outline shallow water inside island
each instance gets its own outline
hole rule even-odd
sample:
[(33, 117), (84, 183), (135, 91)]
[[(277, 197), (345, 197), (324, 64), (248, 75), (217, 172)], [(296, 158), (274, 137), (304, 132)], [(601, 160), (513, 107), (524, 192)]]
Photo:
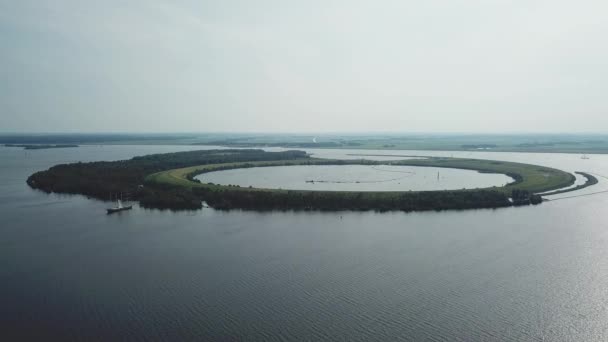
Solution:
[(483, 188), (496, 186), (501, 187), (515, 180), (503, 174), (480, 173), (476, 171), (447, 168), (384, 165), (297, 165), (295, 166), (283, 166), (244, 168), (205, 173), (195, 177), (203, 183), (208, 183), (270, 189), (336, 191), (416, 191), (449, 190)]
[[(113, 205), (79, 196), (49, 195), (29, 189), (25, 183), (27, 175), (58, 163), (99, 160), (113, 160), (152, 153), (196, 149), (201, 147), (157, 146), (87, 146), (75, 149), (28, 151), (0, 147), (0, 339), (9, 341), (29, 339), (48, 340), (216, 340), (479, 341), (605, 341), (608, 333), (608, 210), (608, 182), (599, 175), (608, 175), (608, 156), (593, 155), (589, 161), (576, 155), (546, 154), (395, 151), (391, 153), (479, 158), (535, 163), (571, 171), (589, 171), (599, 176), (600, 183), (584, 190), (552, 197), (561, 198), (577, 194), (590, 196), (551, 201), (534, 207), (417, 213), (336, 212), (259, 212), (202, 210), (176, 213), (139, 209), (107, 216), (104, 208)], [(342, 157), (359, 151), (309, 150), (317, 156)]]

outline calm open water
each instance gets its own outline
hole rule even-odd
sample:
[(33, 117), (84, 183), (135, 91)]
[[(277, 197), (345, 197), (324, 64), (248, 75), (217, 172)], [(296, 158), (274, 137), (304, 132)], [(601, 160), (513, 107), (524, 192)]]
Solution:
[(218, 171), (201, 174), (195, 178), (204, 183), (212, 183), (226, 185), (238, 185), (242, 187), (253, 187), (271, 189), (346, 191), (410, 191), (447, 190), (481, 188), (496, 186), (502, 186), (515, 180), (503, 174), (480, 173), (476, 171), (448, 168), (383, 165), (298, 165), (296, 166), (282, 166), (247, 168)]
[[(420, 213), (220, 212), (209, 209), (175, 213), (138, 209), (111, 216), (104, 214), (108, 204), (78, 196), (49, 195), (29, 189), (24, 181), (30, 173), (63, 162), (122, 159), (137, 155), (195, 148), (172, 146), (95, 146), (72, 149), (27, 151), (0, 147), (0, 340), (39, 338), (72, 340), (221, 340), (468, 341), (607, 341), (608, 335), (608, 193), (551, 201), (537, 207)], [(577, 155), (547, 154), (427, 152), (395, 151), (389, 153), (486, 158), (525, 162), (608, 175), (608, 156), (594, 155), (583, 161)], [(600, 184), (579, 192), (553, 196), (557, 198), (608, 190), (608, 180), (600, 177)], [(310, 150), (320, 156), (341, 157), (358, 151)]]

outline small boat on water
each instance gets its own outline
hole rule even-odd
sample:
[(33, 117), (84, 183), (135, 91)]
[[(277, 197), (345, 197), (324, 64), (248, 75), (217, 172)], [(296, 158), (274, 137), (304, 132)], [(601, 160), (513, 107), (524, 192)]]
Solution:
[(122, 202), (119, 198), (117, 201), (117, 206), (112, 208), (108, 208), (107, 210), (107, 214), (110, 214), (118, 212), (132, 209), (132, 205), (125, 206), (124, 207)]
[(585, 154), (584, 153), (581, 157), (581, 159), (591, 159)]

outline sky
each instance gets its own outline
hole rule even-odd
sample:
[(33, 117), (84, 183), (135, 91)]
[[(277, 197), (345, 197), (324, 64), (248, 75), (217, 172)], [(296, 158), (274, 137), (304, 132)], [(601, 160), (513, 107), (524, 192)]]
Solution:
[(5, 132), (471, 132), (608, 132), (608, 43), (608, 1), (523, 0), (368, 0), (220, 0), (130, 0), (0, 0), (0, 131)]

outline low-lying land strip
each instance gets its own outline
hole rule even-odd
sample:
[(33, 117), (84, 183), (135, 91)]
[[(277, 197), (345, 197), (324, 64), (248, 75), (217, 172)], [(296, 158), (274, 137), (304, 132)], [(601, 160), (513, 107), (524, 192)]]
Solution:
[(20, 147), (26, 150), (37, 150), (44, 149), (65, 148), (72, 148), (79, 147), (79, 145), (69, 144), (6, 144), (3, 146), (8, 147)]
[(608, 153), (608, 135), (602, 134), (446, 134), (324, 134), (317, 135), (305, 134), (297, 134), (197, 133), (163, 134), (148, 133), (136, 134), (0, 134), (0, 144), (104, 144), (185, 145), (201, 145), (248, 148), (280, 147), (293, 149), (324, 148), (334, 149), (379, 150), (479, 151), (510, 152), (572, 153), (583, 154)]
[[(128, 193), (144, 207), (171, 209), (199, 209), (203, 200), (214, 208), (227, 209), (235, 208), (265, 210), (279, 209), (312, 210), (401, 210), (405, 211), (481, 208), (492, 208), (539, 203), (543, 200), (536, 193), (565, 188), (574, 184), (575, 178), (572, 174), (559, 170), (535, 165), (487, 160), (425, 157), (418, 159), (390, 161), (315, 159), (301, 151), (267, 152), (260, 150), (209, 150), (150, 155), (123, 161), (65, 164), (53, 167), (49, 170), (38, 172), (28, 178), (28, 185), (49, 192), (81, 194), (101, 199), (109, 199), (112, 193)], [(193, 177), (201, 173), (240, 168), (299, 165), (351, 165), (355, 164), (372, 165), (386, 164), (410, 166), (455, 168), (473, 170), (480, 172), (506, 174), (515, 181), (503, 187), (441, 191), (399, 191), (389, 192), (323, 191), (267, 189), (201, 183)]]
[(546, 196), (555, 195), (582, 189), (598, 183), (598, 179), (594, 176), (588, 173), (582, 172), (574, 172), (581, 175), (586, 179), (585, 183), (571, 188), (564, 189), (552, 191), (550, 192), (542, 193), (542, 196)]

